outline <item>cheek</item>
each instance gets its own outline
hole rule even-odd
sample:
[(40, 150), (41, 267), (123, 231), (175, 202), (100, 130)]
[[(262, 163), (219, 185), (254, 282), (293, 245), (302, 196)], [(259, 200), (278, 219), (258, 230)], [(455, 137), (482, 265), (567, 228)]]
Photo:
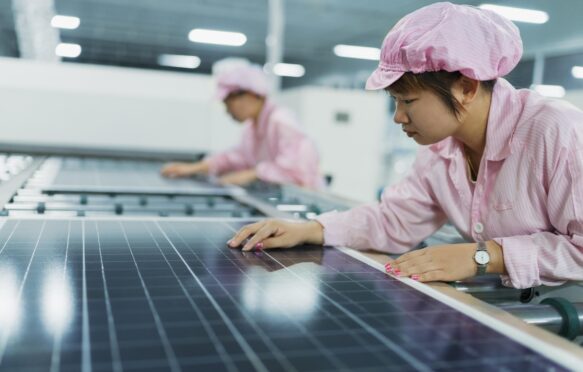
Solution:
[(433, 130), (434, 134), (440, 137), (444, 137), (444, 138), (451, 135), (455, 132), (456, 127), (456, 123), (448, 118), (445, 118), (441, 117), (443, 118), (439, 118), (435, 121), (435, 125), (433, 126)]
[(419, 129), (426, 135), (436, 137), (436, 139), (440, 140), (453, 134), (459, 125), (457, 118), (450, 112), (445, 110), (441, 106), (433, 105), (425, 110), (416, 112), (411, 114), (412, 120)]
[(240, 105), (236, 104), (231, 104), (229, 107), (229, 112), (234, 116), (239, 117), (241, 114), (241, 109)]
[(233, 111), (233, 104), (231, 103), (225, 103), (225, 107), (227, 112), (232, 113)]

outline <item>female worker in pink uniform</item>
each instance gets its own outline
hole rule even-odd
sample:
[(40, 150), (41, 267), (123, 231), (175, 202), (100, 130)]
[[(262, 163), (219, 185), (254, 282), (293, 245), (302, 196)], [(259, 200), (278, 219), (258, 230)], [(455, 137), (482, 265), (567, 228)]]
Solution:
[[(377, 250), (402, 255), (386, 264), (387, 271), (422, 281), (450, 281), (463, 279), (486, 272), (500, 274), (505, 285), (521, 288), (542, 285), (557, 285), (569, 280), (583, 280), (583, 112), (564, 102), (545, 98), (530, 90), (517, 90), (502, 77), (515, 67), (522, 55), (522, 42), (517, 28), (511, 22), (492, 12), (468, 6), (437, 3), (408, 14), (394, 26), (383, 42), (379, 66), (368, 79), (367, 89), (385, 89), (396, 101), (395, 121), (413, 140), (422, 145), (410, 174), (398, 185), (385, 189), (381, 203), (359, 207), (348, 211), (326, 213), (309, 222), (293, 223), (275, 220), (263, 221), (243, 227), (228, 244), (232, 247), (243, 245), (243, 249), (285, 247), (309, 243)], [(449, 219), (470, 243), (441, 245), (410, 251), (415, 246), (442, 226)]]
[(288, 183), (319, 190), (324, 184), (319, 168), (319, 156), (314, 144), (302, 131), (293, 115), (267, 98), (268, 82), (263, 72), (257, 66), (240, 66), (218, 75), (218, 98), (223, 101), (229, 114), (237, 121), (245, 124), (241, 141), (235, 148), (210, 156), (200, 162), (192, 163), (171, 163), (162, 168), (162, 174), (169, 177), (182, 177), (208, 173), (219, 176), (222, 183), (242, 185), (247, 184), (257, 179), (277, 183)]

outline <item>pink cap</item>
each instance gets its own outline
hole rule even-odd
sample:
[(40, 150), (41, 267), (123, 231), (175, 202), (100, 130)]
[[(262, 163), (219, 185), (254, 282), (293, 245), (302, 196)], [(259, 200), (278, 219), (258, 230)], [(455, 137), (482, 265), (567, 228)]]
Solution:
[(386, 88), (395, 82), (406, 72), (419, 73), (444, 70), (451, 72), (457, 71), (470, 78), (482, 81), (491, 80), (508, 74), (518, 63), (522, 55), (522, 41), (517, 27), (510, 21), (491, 11), (465, 5), (456, 5), (446, 2), (441, 2), (424, 7), (405, 16), (390, 30), (383, 42), (379, 65), (367, 80), (366, 89), (373, 90)]
[(220, 73), (217, 78), (217, 93), (216, 95), (219, 100), (223, 100), (229, 96), (232, 93), (239, 91), (246, 91), (254, 93), (261, 96), (266, 96), (269, 91), (269, 85), (265, 74), (258, 66), (250, 65), (239, 66)]

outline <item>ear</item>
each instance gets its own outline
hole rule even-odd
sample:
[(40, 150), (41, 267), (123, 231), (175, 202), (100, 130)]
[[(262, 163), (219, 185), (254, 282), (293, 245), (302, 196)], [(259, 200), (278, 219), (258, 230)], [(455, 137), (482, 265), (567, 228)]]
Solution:
[(479, 80), (475, 80), (462, 75), (462, 76), (456, 83), (456, 88), (458, 101), (464, 106), (470, 104), (477, 98), (480, 84)]

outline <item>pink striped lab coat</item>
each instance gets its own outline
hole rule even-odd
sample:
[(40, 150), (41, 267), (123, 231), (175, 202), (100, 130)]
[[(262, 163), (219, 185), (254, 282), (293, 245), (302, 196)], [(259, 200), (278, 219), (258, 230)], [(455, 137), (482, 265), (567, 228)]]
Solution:
[(545, 98), (530, 90), (517, 90), (500, 77), (494, 87), (487, 129), (486, 145), (475, 185), (469, 181), (462, 143), (451, 137), (421, 149), (410, 174), (401, 183), (385, 189), (380, 204), (361, 206), (345, 212), (332, 212), (321, 215), (316, 219), (324, 226), (325, 244), (363, 249), (370, 248), (391, 253), (402, 253), (410, 250), (449, 220), (465, 238), (471, 241), (494, 240), (503, 247), (504, 261), (508, 274), (501, 277), (504, 285), (522, 288), (541, 285), (558, 285), (568, 280), (583, 280), (583, 112), (564, 102)]
[(292, 114), (285, 109), (276, 105), (267, 99), (256, 123), (246, 122), (240, 143), (230, 150), (206, 158), (210, 165), (210, 173), (215, 175), (227, 172), (255, 168), (259, 179), (266, 181), (284, 184), (289, 183), (314, 189), (320, 189), (325, 185), (319, 167), (319, 154), (314, 144), (303, 132)]

